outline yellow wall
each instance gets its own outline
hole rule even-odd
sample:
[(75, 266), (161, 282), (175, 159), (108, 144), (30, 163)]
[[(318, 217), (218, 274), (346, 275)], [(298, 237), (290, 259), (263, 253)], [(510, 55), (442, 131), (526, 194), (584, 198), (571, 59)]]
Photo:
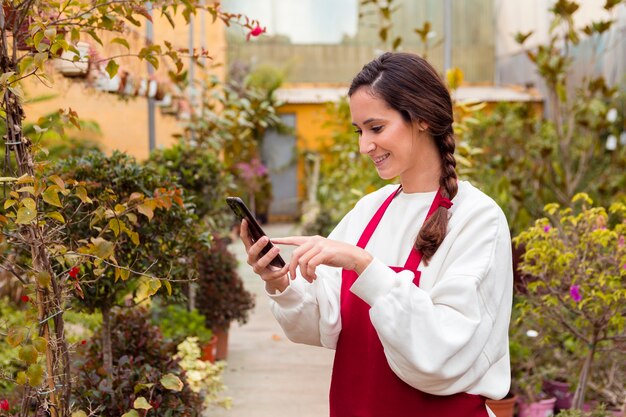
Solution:
[[(147, 98), (136, 98), (126, 101), (114, 94), (99, 92), (88, 86), (85, 80), (66, 78), (58, 74), (54, 74), (54, 85), (49, 89), (35, 79), (29, 81), (26, 86), (27, 97), (56, 94), (56, 99), (25, 105), (27, 121), (35, 122), (41, 116), (63, 109), (71, 108), (77, 112), (81, 120), (98, 122), (102, 133), (96, 140), (104, 151), (108, 153), (114, 150), (121, 150), (140, 159), (147, 158), (149, 150)], [(161, 43), (165, 39), (169, 40), (173, 45), (182, 48), (187, 48), (189, 29), (183, 18), (178, 16), (174, 30), (165, 18), (154, 17), (154, 29), (155, 43)], [(206, 45), (213, 63), (225, 62), (226, 43), (224, 25), (218, 20), (214, 25), (210, 16), (206, 15)], [(170, 115), (162, 116), (158, 106), (155, 113), (156, 119), (156, 147), (171, 145), (175, 140), (172, 135), (182, 130), (176, 118)], [(120, 70), (124, 69), (138, 77), (147, 76), (147, 63), (136, 58), (119, 59)], [(145, 44), (145, 28), (142, 27), (124, 37), (131, 43), (131, 51), (136, 52)], [(120, 45), (112, 45), (103, 53), (104, 57), (128, 52)], [(200, 17), (195, 19), (195, 46), (200, 49)], [(174, 68), (168, 61), (166, 65), (162, 65), (156, 73), (158, 79), (165, 80), (167, 67)], [(225, 66), (214, 68), (213, 72), (223, 79), (226, 71)], [(103, 35), (102, 38), (107, 46), (107, 40), (120, 35), (110, 36)], [(92, 45), (96, 45), (94, 41), (87, 39)], [(185, 64), (190, 60), (184, 58)]]
[(297, 167), (298, 197), (299, 201), (304, 201), (306, 197), (306, 190), (305, 169), (304, 160), (300, 157), (304, 151), (312, 151), (319, 150), (324, 141), (330, 141), (332, 133), (330, 129), (324, 126), (329, 119), (326, 109), (327, 103), (306, 103), (302, 104), (287, 104), (278, 108), (278, 113), (290, 113), (295, 114), (296, 120), (296, 137)]

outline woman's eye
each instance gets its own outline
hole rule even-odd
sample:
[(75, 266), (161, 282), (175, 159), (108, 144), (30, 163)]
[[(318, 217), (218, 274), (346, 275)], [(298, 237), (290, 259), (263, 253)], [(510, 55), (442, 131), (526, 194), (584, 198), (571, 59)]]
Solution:
[(355, 133), (360, 136), (362, 133), (362, 131), (357, 129), (358, 130), (354, 130), (354, 134)]
[(379, 133), (381, 130), (382, 132), (383, 126), (375, 126), (371, 128), (374, 133)]

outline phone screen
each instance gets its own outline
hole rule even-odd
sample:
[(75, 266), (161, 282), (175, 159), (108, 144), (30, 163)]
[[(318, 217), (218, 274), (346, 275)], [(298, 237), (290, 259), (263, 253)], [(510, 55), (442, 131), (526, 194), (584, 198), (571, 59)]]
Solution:
[[(257, 241), (262, 237), (267, 235), (265, 233), (255, 218), (242, 200), (238, 197), (226, 197), (227, 204), (228, 204), (240, 221), (246, 219), (248, 223), (248, 229), (253, 242)], [(279, 268), (285, 267), (285, 262), (279, 254), (269, 264)], [(274, 245), (270, 242), (261, 250), (261, 256), (265, 255)]]

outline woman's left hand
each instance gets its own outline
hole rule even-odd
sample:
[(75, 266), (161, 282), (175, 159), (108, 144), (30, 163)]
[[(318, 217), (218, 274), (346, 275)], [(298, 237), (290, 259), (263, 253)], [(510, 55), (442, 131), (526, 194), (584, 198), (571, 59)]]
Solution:
[(271, 240), (273, 244), (279, 244), (297, 246), (297, 248), (293, 251), (290, 263), (290, 275), (293, 280), (296, 275), (296, 269), (298, 265), (302, 275), (309, 283), (316, 279), (316, 270), (317, 266), (322, 264), (334, 267), (338, 267), (349, 270), (353, 270), (360, 274), (369, 264), (372, 260), (372, 256), (364, 250), (354, 245), (329, 239), (319, 236), (293, 236), (295, 237), (276, 238)]

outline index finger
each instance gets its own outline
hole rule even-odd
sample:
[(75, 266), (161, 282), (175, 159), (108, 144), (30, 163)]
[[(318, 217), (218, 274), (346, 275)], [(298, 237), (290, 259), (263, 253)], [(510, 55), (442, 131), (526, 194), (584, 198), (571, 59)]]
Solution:
[(302, 236), (289, 236), (291, 237), (274, 238), (270, 239), (273, 244), (280, 244), (294, 246), (300, 246), (306, 243), (308, 239), (308, 237)]

